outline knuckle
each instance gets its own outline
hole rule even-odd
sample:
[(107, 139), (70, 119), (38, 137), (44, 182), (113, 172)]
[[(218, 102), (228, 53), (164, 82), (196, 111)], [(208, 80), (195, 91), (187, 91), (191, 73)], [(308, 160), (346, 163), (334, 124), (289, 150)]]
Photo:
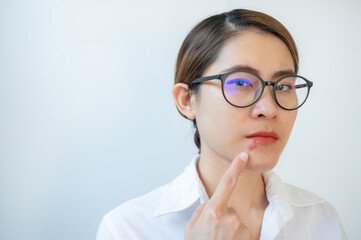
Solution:
[(232, 214), (230, 217), (230, 220), (233, 225), (237, 225), (238, 227), (241, 223), (239, 217), (236, 215)]
[(248, 227), (243, 224), (242, 222), (239, 227), (240, 231), (241, 229), (241, 234), (242, 238), (240, 239), (252, 239), (252, 234)]
[(228, 186), (233, 187), (235, 185), (236, 181), (236, 177), (232, 175), (230, 176), (226, 176), (224, 179), (224, 181), (227, 187)]
[(219, 222), (221, 220), (223, 212), (222, 214), (222, 212), (220, 208), (216, 207), (209, 209), (208, 210), (205, 215), (207, 216), (205, 216), (208, 222)]
[(234, 229), (238, 229), (242, 224), (239, 218), (236, 214), (230, 214), (228, 217), (228, 224)]
[(235, 208), (229, 207), (228, 206), (227, 211), (229, 214), (237, 215), (237, 212), (233, 209)]

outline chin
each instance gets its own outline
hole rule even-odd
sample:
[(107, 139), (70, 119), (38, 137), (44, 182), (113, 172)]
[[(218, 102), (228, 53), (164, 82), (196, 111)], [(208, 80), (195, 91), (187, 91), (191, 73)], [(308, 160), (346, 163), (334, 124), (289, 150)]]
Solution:
[(255, 171), (264, 172), (271, 170), (277, 165), (279, 158), (279, 156), (257, 156), (257, 154), (254, 154), (250, 153), (250, 158), (246, 167), (246, 169)]

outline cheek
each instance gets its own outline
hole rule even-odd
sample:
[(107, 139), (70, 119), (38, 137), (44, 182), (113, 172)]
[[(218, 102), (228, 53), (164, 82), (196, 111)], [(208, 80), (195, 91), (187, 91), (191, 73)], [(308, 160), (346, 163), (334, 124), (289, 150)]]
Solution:
[(200, 92), (196, 107), (196, 116), (198, 128), (201, 135), (201, 140), (213, 148), (219, 147), (228, 149), (232, 143), (238, 142), (242, 135), (242, 129), (244, 128), (241, 123), (246, 121), (248, 112), (243, 109), (236, 108), (230, 105), (224, 98), (220, 89), (209, 89), (205, 88), (203, 92)]
[(227, 127), (231, 127), (227, 123), (227, 119), (229, 119), (229, 114), (227, 117), (227, 113), (224, 109), (224, 105), (221, 100), (219, 96), (210, 96), (208, 97), (201, 94), (202, 98), (197, 106), (196, 117), (199, 131), (205, 138), (207, 135), (222, 134)]
[(290, 135), (296, 119), (297, 115), (297, 109), (296, 111), (284, 112), (283, 112), (281, 116), (279, 116), (282, 120), (280, 125), (282, 126), (282, 133), (286, 144), (287, 141)]

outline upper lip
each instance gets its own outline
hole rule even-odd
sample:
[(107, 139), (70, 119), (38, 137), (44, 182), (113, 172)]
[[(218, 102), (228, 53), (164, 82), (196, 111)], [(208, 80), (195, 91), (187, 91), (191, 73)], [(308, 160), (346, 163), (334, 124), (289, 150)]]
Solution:
[(257, 137), (271, 137), (277, 139), (279, 139), (279, 135), (275, 132), (271, 131), (259, 131), (257, 132), (256, 132), (246, 136), (246, 138)]

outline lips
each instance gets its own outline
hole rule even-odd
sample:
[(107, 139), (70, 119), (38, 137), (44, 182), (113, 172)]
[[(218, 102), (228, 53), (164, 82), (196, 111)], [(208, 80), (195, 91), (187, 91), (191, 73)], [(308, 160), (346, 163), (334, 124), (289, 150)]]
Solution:
[(246, 138), (253, 140), (253, 144), (259, 143), (264, 144), (272, 144), (276, 142), (279, 138), (278, 134), (272, 131), (260, 131), (246, 136)]

